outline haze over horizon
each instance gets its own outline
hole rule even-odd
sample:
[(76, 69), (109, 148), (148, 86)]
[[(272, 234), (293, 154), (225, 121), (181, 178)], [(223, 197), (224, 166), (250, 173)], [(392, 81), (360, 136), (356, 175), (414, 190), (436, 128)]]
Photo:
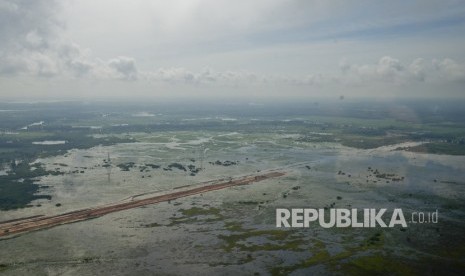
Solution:
[(465, 77), (465, 1), (395, 1), (383, 2), (361, 1), (153, 1), (146, 0), (128, 1), (74, 1), (18, 1), (0, 0), (0, 100), (13, 98), (26, 99), (128, 98), (228, 98), (233, 97), (254, 98), (281, 97), (298, 98), (321, 97), (422, 97), (464, 97)]

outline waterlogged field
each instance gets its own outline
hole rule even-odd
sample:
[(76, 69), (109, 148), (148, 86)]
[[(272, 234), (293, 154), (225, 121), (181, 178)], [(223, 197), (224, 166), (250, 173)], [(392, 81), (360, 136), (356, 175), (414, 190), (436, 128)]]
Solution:
[[(54, 113), (40, 111), (33, 105), (6, 117), (2, 135), (1, 207), (0, 221), (38, 215), (57, 214), (160, 193), (210, 180), (250, 174), (279, 167), (288, 174), (282, 177), (114, 213), (99, 218), (0, 239), (0, 271), (6, 275), (37, 274), (105, 275), (198, 274), (298, 275), (319, 274), (400, 274), (431, 273), (462, 274), (465, 269), (464, 224), (465, 210), (465, 156), (460, 154), (464, 133), (460, 120), (450, 114), (432, 113), (411, 107), (418, 117), (430, 119), (425, 121), (390, 116), (369, 111), (368, 115), (359, 106), (338, 103), (324, 108), (313, 105), (281, 109), (253, 105), (202, 109), (164, 108), (160, 106), (127, 107), (74, 105), (64, 111), (53, 105), (44, 108)], [(394, 208), (402, 209), (408, 227), (381, 228), (323, 228), (316, 220), (306, 228), (276, 228), (276, 208), (312, 208), (325, 210), (327, 220), (331, 208), (358, 209), (361, 216), (364, 208), (389, 210), (383, 218), (387, 223)], [(438, 211), (438, 223), (411, 223), (412, 213), (432, 213)], [(439, 144), (452, 152), (429, 153), (424, 145)], [(18, 110), (17, 105), (4, 110)], [(34, 187), (18, 191), (17, 187)]]

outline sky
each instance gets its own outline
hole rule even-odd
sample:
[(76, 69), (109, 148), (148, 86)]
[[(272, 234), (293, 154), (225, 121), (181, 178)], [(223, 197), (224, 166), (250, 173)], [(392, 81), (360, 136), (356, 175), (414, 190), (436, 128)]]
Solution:
[(449, 0), (398, 1), (288, 0), (182, 0), (163, 1), (153, 0), (34, 0), (0, 0), (0, 99), (20, 98), (24, 99), (135, 98), (227, 98), (231, 97), (254, 98), (270, 98), (355, 97), (454, 97), (465, 98), (465, 1)]

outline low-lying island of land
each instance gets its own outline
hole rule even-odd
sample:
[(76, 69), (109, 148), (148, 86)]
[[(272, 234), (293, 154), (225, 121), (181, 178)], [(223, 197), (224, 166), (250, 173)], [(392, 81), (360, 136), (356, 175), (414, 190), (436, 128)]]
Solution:
[(148, 197), (141, 199), (134, 199), (139, 196), (130, 197), (127, 201), (113, 203), (101, 206), (73, 211), (57, 215), (49, 216), (37, 216), (18, 219), (2, 222), (0, 222), (0, 238), (11, 235), (16, 235), (21, 233), (44, 229), (60, 225), (96, 218), (111, 213), (143, 206), (172, 200), (206, 192), (223, 189), (234, 186), (246, 185), (251, 183), (285, 175), (285, 173), (280, 171), (270, 171), (259, 174), (256, 174), (227, 179), (220, 179), (203, 183), (193, 188), (187, 187), (183, 189), (159, 195)]

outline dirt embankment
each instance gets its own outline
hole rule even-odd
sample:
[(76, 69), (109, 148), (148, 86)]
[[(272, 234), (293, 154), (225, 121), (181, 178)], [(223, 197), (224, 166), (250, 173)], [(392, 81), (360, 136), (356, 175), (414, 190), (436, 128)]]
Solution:
[(211, 182), (207, 185), (180, 191), (179, 190), (169, 193), (131, 201), (114, 203), (96, 207), (78, 210), (57, 215), (51, 216), (37, 216), (18, 219), (10, 221), (0, 222), (0, 238), (21, 233), (48, 228), (56, 226), (95, 218), (111, 213), (129, 209), (171, 200), (211, 191), (223, 189), (234, 186), (245, 185), (255, 182), (257, 182), (271, 178), (283, 176), (286, 173), (278, 171), (272, 171), (265, 173), (252, 175), (234, 178), (227, 180), (222, 179)]

